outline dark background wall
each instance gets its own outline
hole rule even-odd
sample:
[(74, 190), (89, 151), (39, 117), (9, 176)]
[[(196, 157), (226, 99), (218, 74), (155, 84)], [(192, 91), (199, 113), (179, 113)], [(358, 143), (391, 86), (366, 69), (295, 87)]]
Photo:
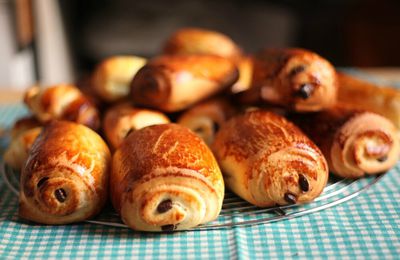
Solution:
[(297, 0), (267, 1), (256, 0), (248, 1), (243, 0), (227, 1), (198, 0), (140, 1), (118, 0), (61, 0), (61, 6), (77, 67), (82, 71), (90, 70), (96, 62), (109, 55), (122, 54), (134, 54), (150, 57), (159, 53), (164, 40), (176, 29), (186, 26), (195, 26), (218, 30), (230, 36), (248, 52), (253, 52), (263, 47), (282, 47), (293, 46), (311, 49), (325, 57), (338, 66), (400, 66), (400, 1), (380, 0), (351, 0), (301, 1)]

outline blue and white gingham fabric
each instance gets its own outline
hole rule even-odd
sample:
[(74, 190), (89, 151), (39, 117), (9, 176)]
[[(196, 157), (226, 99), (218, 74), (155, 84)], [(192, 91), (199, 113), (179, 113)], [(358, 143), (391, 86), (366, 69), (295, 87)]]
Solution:
[[(216, 230), (188, 231), (165, 234), (138, 233), (131, 230), (84, 223), (60, 226), (49, 226), (30, 224), (19, 219), (17, 214), (18, 200), (0, 177), (0, 259), (19, 258), (76, 258), (93, 259), (102, 258), (177, 259), (257, 259), (290, 257), (291, 258), (338, 258), (399, 259), (400, 255), (400, 162), (396, 167), (387, 173), (379, 182), (357, 197), (343, 204), (298, 218), (267, 224)], [(21, 104), (20, 105), (0, 106), (0, 127), (9, 127), (15, 119), (26, 112)], [(0, 143), (0, 148), (4, 149), (4, 143)]]

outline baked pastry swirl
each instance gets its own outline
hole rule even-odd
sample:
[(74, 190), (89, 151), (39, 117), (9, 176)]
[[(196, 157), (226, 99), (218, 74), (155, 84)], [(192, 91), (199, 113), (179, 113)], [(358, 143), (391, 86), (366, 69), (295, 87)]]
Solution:
[(215, 98), (198, 104), (192, 107), (186, 111), (178, 118), (177, 123), (187, 127), (197, 134), (199, 136), (209, 145), (213, 142), (215, 134), (223, 123), (237, 113), (236, 109), (234, 107), (228, 100), (221, 98)]
[(235, 65), (227, 59), (218, 56), (208, 55), (177, 55), (173, 56), (162, 56), (149, 61), (136, 75), (132, 81), (131, 88), (132, 100), (137, 105), (141, 105), (161, 110), (167, 112), (174, 112), (182, 110), (232, 85), (238, 78), (238, 71)]
[(98, 110), (82, 93), (78, 88), (73, 85), (67, 84), (60, 84), (44, 88), (37, 86), (30, 87), (25, 94), (24, 101), (25, 103), (36, 118), (42, 123), (46, 123), (52, 120), (66, 120), (76, 122), (87, 126), (93, 129), (97, 129), (100, 123)]
[(395, 165), (400, 156), (399, 139), (395, 126), (387, 119), (377, 114), (370, 112), (356, 110), (342, 106), (336, 106), (336, 107), (325, 111), (304, 115), (296, 115), (291, 117), (320, 148), (327, 159), (331, 172), (339, 176), (349, 178), (357, 178), (366, 175), (382, 173)]
[(106, 113), (103, 120), (103, 130), (107, 140), (113, 150), (119, 147), (119, 146), (126, 137), (126, 136), (132, 132), (147, 126), (157, 124), (163, 124), (171, 122), (168, 117), (162, 113), (154, 110), (145, 109), (141, 108), (136, 108), (127, 103), (125, 103), (110, 108)]
[(265, 207), (298, 203), (305, 203), (311, 201), (319, 195), (325, 187), (328, 177), (328, 167), (326, 161), (321, 152), (297, 127), (282, 117), (270, 112), (261, 110), (255, 110), (232, 118), (222, 125), (216, 136), (212, 147), (215, 155), (223, 172), (225, 182), (228, 188), (247, 201), (260, 207)]
[(266, 49), (253, 56), (253, 71), (252, 86), (249, 90), (245, 91), (240, 94), (240, 99), (249, 103), (264, 102), (284, 107), (291, 110), (300, 111), (319, 111), (331, 107), (336, 103), (337, 95), (337, 85), (336, 72), (334, 68), (327, 60), (312, 52), (301, 49), (288, 49)]
[(110, 182), (112, 203), (124, 222), (132, 229), (146, 231), (161, 231), (184, 230), (213, 220), (218, 216), (221, 209), (224, 193), (224, 185), (221, 172), (212, 153), (204, 142), (187, 128), (174, 124), (162, 124), (143, 128), (134, 132), (127, 137), (113, 156), (113, 167)]
[(65, 121), (54, 121), (45, 127), (34, 143), (26, 163), (22, 170), (20, 185), (20, 201), (19, 214), (22, 218), (45, 224), (62, 224), (82, 221), (98, 214), (107, 200), (109, 169), (111, 158), (108, 147), (98, 134), (83, 125)]

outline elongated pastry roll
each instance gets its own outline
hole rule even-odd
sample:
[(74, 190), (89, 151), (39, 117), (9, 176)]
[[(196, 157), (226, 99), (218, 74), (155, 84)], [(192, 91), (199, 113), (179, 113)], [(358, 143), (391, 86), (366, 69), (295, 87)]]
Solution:
[(234, 43), (232, 39), (225, 35), (215, 31), (202, 29), (198, 28), (184, 28), (175, 32), (166, 42), (164, 48), (164, 54), (210, 54), (219, 56), (227, 58), (234, 60), (240, 57), (242, 52), (238, 46)]
[(297, 127), (284, 118), (273, 113), (261, 110), (255, 110), (232, 118), (222, 125), (216, 136), (212, 148), (224, 175), (224, 179), (228, 188), (247, 201), (260, 207), (268, 207), (277, 204), (282, 205), (309, 202), (318, 196), (325, 186), (328, 178), (328, 167), (326, 161), (321, 152)]
[(146, 59), (140, 57), (134, 56), (115, 56), (104, 60), (97, 66), (93, 74), (92, 81), (92, 85), (97, 94), (104, 100), (108, 102), (112, 102), (129, 96), (130, 84), (137, 71), (145, 65)]
[(107, 198), (109, 169), (110, 163), (110, 153), (108, 147), (98, 134), (86, 127), (72, 122), (62, 121), (54, 121), (48, 125), (36, 139), (31, 150), (26, 165), (22, 168), (20, 187), (20, 201), (19, 214), (22, 218), (45, 224), (62, 224), (82, 221), (91, 217), (100, 212)]
[(332, 106), (336, 103), (337, 95), (337, 82), (335, 69), (329, 62), (318, 55), (310, 51), (299, 49), (266, 49), (254, 56), (252, 87), (247, 91), (241, 93), (241, 99), (247, 102), (266, 102), (293, 110), (298, 111), (319, 111)]
[(29, 152), (31, 149), (32, 145), (41, 131), (43, 127), (34, 127), (23, 132), (12, 138), (11, 142), (4, 154), (4, 159), (5, 163), (15, 169), (20, 170), (25, 163), (28, 157)]
[(38, 86), (34, 86), (27, 90), (25, 94), (24, 101), (25, 103), (37, 119), (43, 123), (53, 120), (64, 120), (73, 121), (87, 126), (93, 129), (97, 129), (99, 126), (99, 117), (97, 109), (81, 92), (80, 90), (73, 85), (65, 84), (61, 84), (43, 88)]
[(340, 106), (325, 111), (304, 115), (296, 115), (291, 117), (320, 148), (327, 159), (331, 172), (339, 176), (349, 178), (357, 178), (365, 175), (381, 173), (389, 169), (394, 166), (399, 158), (399, 139), (397, 135), (395, 126), (387, 119), (377, 114), (370, 112), (365, 112), (347, 108)]
[(199, 136), (209, 145), (213, 142), (215, 134), (223, 123), (234, 115), (238, 111), (225, 99), (220, 98), (216, 99), (212, 99), (198, 104), (183, 113), (178, 119), (177, 123), (187, 127), (197, 134)]
[(103, 122), (103, 129), (107, 140), (114, 150), (119, 147), (119, 146), (129, 133), (150, 125), (170, 123), (170, 119), (163, 114), (163, 113), (153, 110), (139, 108), (135, 108), (128, 104), (121, 104), (123, 105), (118, 105), (111, 108), (106, 112)]
[(147, 106), (168, 112), (173, 112), (185, 109), (191, 105), (221, 91), (225, 88), (231, 86), (238, 78), (238, 71), (235, 65), (227, 59), (216, 56), (208, 55), (179, 55), (175, 56), (162, 56), (152, 60), (137, 73), (132, 82), (131, 87), (132, 98), (135, 104)]
[(374, 84), (360, 80), (352, 76), (342, 73), (338, 73), (338, 80), (339, 84), (338, 93), (338, 101), (344, 103), (349, 104), (356, 108), (371, 111), (379, 114), (387, 118), (394, 123), (397, 128), (400, 129), (400, 90), (388, 87), (378, 86)]
[(162, 231), (183, 230), (214, 220), (221, 210), (224, 193), (224, 185), (221, 172), (212, 153), (203, 141), (187, 128), (174, 124), (164, 124), (151, 126), (135, 131), (126, 138), (113, 157), (113, 166), (110, 183), (111, 191), (111, 197), (114, 207), (121, 216), (124, 223), (133, 229), (147, 231)]

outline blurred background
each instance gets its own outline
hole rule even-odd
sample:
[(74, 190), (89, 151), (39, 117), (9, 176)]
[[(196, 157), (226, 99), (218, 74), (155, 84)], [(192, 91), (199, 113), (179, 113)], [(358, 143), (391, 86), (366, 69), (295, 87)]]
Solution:
[(0, 0), (0, 88), (23, 88), (38, 81), (47, 84), (74, 81), (88, 75), (98, 61), (110, 55), (129, 54), (150, 57), (159, 54), (165, 39), (176, 30), (182, 27), (201, 27), (216, 30), (228, 35), (248, 52), (254, 52), (263, 47), (301, 47), (313, 50), (331, 61), (335, 66), (346, 67), (400, 67), (400, 1), (380, 0), (322, 0), (318, 1), (278, 0), (273, 1), (261, 0), (217, 0), (164, 0), (145, 1), (113, 0)]

